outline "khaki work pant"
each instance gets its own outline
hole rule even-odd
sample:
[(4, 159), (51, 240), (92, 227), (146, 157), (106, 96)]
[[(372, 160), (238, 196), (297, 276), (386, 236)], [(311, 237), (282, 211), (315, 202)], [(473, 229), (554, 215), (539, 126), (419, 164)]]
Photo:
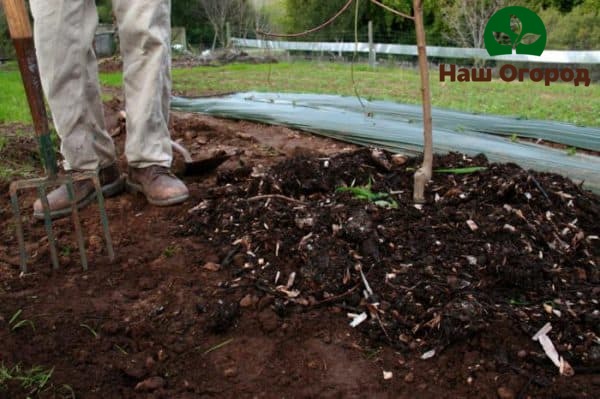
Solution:
[[(52, 114), (55, 127), (61, 139), (61, 152), (65, 160), (65, 170), (92, 170), (110, 165), (116, 160), (115, 147), (110, 136), (106, 131), (98, 77), (96, 57), (93, 50), (93, 44), (98, 18), (94, 0), (30, 0), (31, 8), (34, 19), (34, 36), (42, 83)], [(170, 65), (170, 0), (112, 0), (113, 6), (119, 29), (120, 47), (123, 60), (124, 87), (127, 117), (127, 135), (125, 153), (130, 166), (139, 168), (155, 165), (171, 167), (172, 153), (168, 128), (168, 117), (171, 86)]]

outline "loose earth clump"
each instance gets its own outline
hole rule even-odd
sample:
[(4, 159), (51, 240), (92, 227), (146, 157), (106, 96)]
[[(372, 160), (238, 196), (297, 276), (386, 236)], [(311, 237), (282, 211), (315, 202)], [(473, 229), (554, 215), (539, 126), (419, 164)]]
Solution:
[[(416, 208), (412, 201), (412, 176), (420, 160), (400, 158), (279, 127), (175, 113), (171, 125), (175, 140), (181, 140), (197, 158), (203, 153), (224, 150), (237, 154), (214, 172), (186, 179), (192, 198), (181, 207), (155, 208), (140, 197), (125, 193), (106, 202), (117, 260), (113, 265), (107, 261), (97, 209), (92, 206), (81, 212), (90, 266), (88, 273), (81, 270), (70, 219), (54, 222), (62, 270), (51, 272), (48, 245), (43, 223), (34, 222), (28, 214), (35, 193), (24, 193), (22, 205), (32, 272), (19, 275), (18, 249), (8, 200), (0, 202), (0, 398), (96, 398), (367, 397), (372, 398), (516, 397), (600, 397), (599, 286), (600, 236), (600, 199), (560, 176), (528, 172), (515, 165), (490, 164), (483, 156), (469, 158), (458, 153), (436, 157), (434, 169), (482, 167), (472, 173), (434, 173), (426, 204)], [(548, 322), (553, 326), (549, 335), (559, 354), (575, 369), (572, 377), (562, 376), (532, 336)], [(122, 153), (126, 131), (119, 114), (123, 103), (115, 100), (106, 104), (108, 127)], [(17, 164), (35, 154), (35, 142), (9, 140), (3, 161)], [(6, 197), (6, 183), (0, 189)]]

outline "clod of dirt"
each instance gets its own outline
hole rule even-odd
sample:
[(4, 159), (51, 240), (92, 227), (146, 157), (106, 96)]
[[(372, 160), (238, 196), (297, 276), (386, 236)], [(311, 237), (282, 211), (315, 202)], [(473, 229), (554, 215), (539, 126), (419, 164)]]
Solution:
[(243, 308), (248, 308), (253, 306), (257, 304), (259, 300), (257, 296), (249, 294), (245, 295), (240, 301), (240, 307)]
[(215, 308), (210, 314), (207, 323), (208, 330), (217, 334), (222, 334), (231, 328), (240, 314), (239, 304), (235, 302), (226, 302), (218, 301)]
[(277, 315), (270, 309), (266, 309), (259, 313), (258, 318), (260, 325), (262, 329), (265, 333), (269, 333), (274, 331), (278, 329), (279, 325), (279, 321)]
[(143, 378), (147, 375), (147, 371), (144, 366), (145, 366), (143, 361), (131, 360), (126, 363), (121, 369), (126, 375), (133, 378), (138, 380)]
[(135, 391), (140, 392), (151, 392), (156, 390), (165, 386), (166, 382), (163, 378), (156, 376), (155, 377), (151, 377), (139, 383), (135, 387)]
[(221, 267), (219, 264), (212, 262), (208, 262), (203, 265), (205, 266), (201, 267), (205, 270), (213, 272), (219, 271)]
[(154, 289), (157, 286), (158, 282), (157, 280), (149, 277), (145, 278), (145, 277), (139, 280), (138, 286), (141, 290), (146, 291)]
[(114, 335), (118, 333), (121, 329), (121, 327), (117, 322), (113, 321), (108, 321), (101, 326), (101, 330), (104, 334), (109, 335)]
[(148, 356), (145, 361), (145, 366), (148, 371), (153, 371), (156, 365), (156, 362), (152, 356)]
[(227, 378), (232, 378), (238, 375), (238, 371), (236, 367), (230, 367), (226, 369), (225, 369), (223, 373), (224, 377)]
[(498, 388), (497, 392), (499, 399), (514, 399), (515, 397), (515, 393), (512, 389), (505, 387), (501, 387), (499, 388)]

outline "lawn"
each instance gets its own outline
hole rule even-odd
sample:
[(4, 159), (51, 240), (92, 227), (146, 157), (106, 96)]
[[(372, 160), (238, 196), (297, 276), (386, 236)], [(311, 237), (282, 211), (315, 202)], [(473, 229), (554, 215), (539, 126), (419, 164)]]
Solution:
[[(576, 87), (569, 83), (554, 83), (549, 86), (529, 81), (508, 83), (498, 80), (485, 83), (474, 83), (440, 82), (438, 69), (431, 69), (432, 100), (435, 106), (471, 112), (510, 115), (530, 119), (547, 119), (588, 126), (600, 126), (600, 114), (597, 103), (600, 96), (600, 88), (597, 84)], [(222, 67), (199, 67), (188, 69), (174, 69), (173, 74), (173, 85), (175, 92), (188, 95), (197, 95), (250, 90), (262, 91), (303, 92), (355, 95), (351, 66), (344, 64), (308, 62), (297, 62), (266, 65), (235, 64)], [(372, 70), (363, 64), (354, 67), (354, 79), (359, 95), (371, 99), (383, 99), (406, 103), (420, 103), (419, 73), (413, 69), (382, 67)], [(101, 77), (104, 84), (116, 86), (120, 85), (120, 74), (106, 74)]]
[[(510, 115), (530, 119), (548, 119), (588, 126), (600, 126), (600, 114), (597, 104), (600, 93), (600, 88), (597, 84), (576, 87), (569, 83), (554, 83), (547, 87), (543, 83), (525, 82), (506, 83), (499, 80), (485, 83), (474, 83), (440, 82), (438, 69), (432, 69), (431, 76), (433, 102), (435, 106), (471, 112)], [(265, 91), (327, 93), (355, 95), (351, 66), (346, 64), (307, 62), (294, 62), (269, 65), (234, 64), (222, 67), (201, 67), (173, 70), (173, 87), (176, 94), (197, 95), (250, 90)], [(354, 69), (354, 79), (358, 93), (365, 98), (390, 100), (406, 103), (420, 103), (419, 74), (414, 69), (383, 67), (371, 71), (366, 65), (356, 65)], [(0, 66), (0, 123), (17, 122), (31, 122), (18, 72), (14, 64)], [(120, 87), (122, 83), (121, 73), (101, 74), (102, 85)]]
[(6, 65), (0, 65), (0, 124), (15, 122), (31, 123), (31, 118), (25, 96), (23, 86), (18, 69), (15, 64), (10, 64)]

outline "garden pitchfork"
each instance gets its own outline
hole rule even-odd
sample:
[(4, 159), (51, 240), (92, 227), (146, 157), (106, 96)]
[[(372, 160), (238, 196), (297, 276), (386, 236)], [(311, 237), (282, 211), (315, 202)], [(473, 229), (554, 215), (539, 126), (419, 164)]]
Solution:
[(73, 185), (74, 181), (87, 180), (92, 180), (95, 188), (108, 255), (111, 261), (115, 260), (102, 191), (97, 171), (92, 172), (70, 173), (63, 175), (58, 175), (58, 168), (51, 138), (35, 51), (31, 26), (24, 0), (1, 0), (12, 37), (25, 90), (31, 113), (35, 131), (38, 141), (41, 158), (47, 177), (15, 181), (10, 184), (10, 192), (11, 202), (15, 218), (16, 230), (20, 252), (20, 265), (23, 273), (27, 272), (28, 258), (25, 243), (22, 220), (17, 194), (19, 190), (35, 188), (43, 205), (46, 233), (47, 233), (52, 264), (54, 269), (59, 268), (56, 241), (53, 233), (49, 205), (46, 191), (50, 187), (66, 184), (71, 205), (73, 221), (83, 269), (88, 270), (85, 246)]

